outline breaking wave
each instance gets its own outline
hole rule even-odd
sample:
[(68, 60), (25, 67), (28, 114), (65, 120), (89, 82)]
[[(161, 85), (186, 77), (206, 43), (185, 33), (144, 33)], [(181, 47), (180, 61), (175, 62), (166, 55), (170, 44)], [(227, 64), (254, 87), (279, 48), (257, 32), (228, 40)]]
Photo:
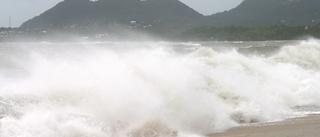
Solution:
[[(0, 44), (0, 136), (7, 137), (93, 137), (160, 136), (164, 137), (173, 136), (189, 136), (204, 135), (222, 131), (241, 124), (279, 120), (305, 113), (310, 110), (298, 111), (300, 107), (315, 108), (320, 107), (320, 42), (316, 40), (309, 40), (290, 45), (279, 45), (279, 50), (269, 56), (258, 56), (251, 54), (241, 54), (235, 47), (229, 50), (217, 51), (213, 47), (190, 44), (179, 44), (164, 42), (117, 42), (75, 43), (28, 43)], [(246, 45), (246, 41), (240, 44)]]

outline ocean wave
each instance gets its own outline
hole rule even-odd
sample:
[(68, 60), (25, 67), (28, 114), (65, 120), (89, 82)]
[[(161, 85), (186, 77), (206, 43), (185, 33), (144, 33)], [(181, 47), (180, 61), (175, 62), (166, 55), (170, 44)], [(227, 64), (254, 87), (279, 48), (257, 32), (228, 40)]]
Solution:
[[(2, 56), (0, 74), (0, 136), (11, 137), (15, 136), (36, 137), (50, 137), (63, 136), (67, 137), (80, 136), (110, 137), (115, 136), (193, 136), (204, 135), (224, 131), (229, 128), (243, 124), (270, 121), (287, 118), (297, 115), (296, 111), (311, 112), (304, 109), (296, 109), (301, 107), (308, 108), (307, 106), (320, 107), (320, 87), (318, 83), (320, 79), (319, 67), (320, 69), (320, 42), (316, 40), (307, 40), (294, 45), (278, 45), (282, 47), (277, 53), (267, 57), (259, 56), (250, 56), (240, 53), (236, 50), (231, 50), (227, 52), (220, 52), (210, 47), (197, 46), (186, 54), (183, 46), (170, 43), (158, 42), (119, 42), (115, 44), (106, 42), (90, 43), (28, 43), (26, 47), (23, 43), (14, 44), (10, 50), (1, 50)], [(0, 49), (8, 47), (8, 45), (2, 44)]]

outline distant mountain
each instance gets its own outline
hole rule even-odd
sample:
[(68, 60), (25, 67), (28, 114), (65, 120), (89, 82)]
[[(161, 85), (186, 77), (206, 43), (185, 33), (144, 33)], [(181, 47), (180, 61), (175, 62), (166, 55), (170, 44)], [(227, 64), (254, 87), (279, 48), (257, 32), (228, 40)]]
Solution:
[(320, 0), (244, 0), (241, 4), (232, 10), (223, 12), (212, 15), (208, 19), (210, 23), (228, 25), (267, 25), (274, 24), (297, 25), (305, 25), (309, 24), (320, 23)]
[[(237, 26), (245, 26), (249, 27), (256, 26), (285, 25), (311, 25), (320, 23), (320, 0), (245, 0), (236, 8), (209, 16), (203, 16), (178, 0), (64, 0), (52, 8), (46, 11), (40, 15), (23, 23), (20, 28), (26, 31), (27, 36), (35, 35), (37, 38), (47, 36), (51, 38), (52, 34), (58, 37), (65, 37), (60, 34), (78, 34), (75, 36), (88, 37), (99, 37), (108, 38), (121, 36), (118, 38), (131, 37), (136, 38), (138, 33), (146, 34), (162, 38), (170, 38), (177, 37), (190, 28), (207, 28), (201, 26), (228, 26), (232, 25)], [(209, 33), (212, 29), (205, 29)], [(235, 30), (231, 27), (230, 32)], [(193, 34), (202, 33), (197, 31)]]
[(51, 28), (72, 27), (89, 27), (96, 26), (117, 25), (130, 25), (134, 27), (138, 27), (145, 28), (149, 27), (151, 28), (161, 24), (161, 26), (165, 26), (186, 25), (194, 24), (202, 20), (203, 16), (194, 10), (182, 3), (178, 0), (64, 0), (64, 1), (57, 4), (57, 5), (38, 16), (31, 19), (22, 24), (20, 28), (45, 29)]

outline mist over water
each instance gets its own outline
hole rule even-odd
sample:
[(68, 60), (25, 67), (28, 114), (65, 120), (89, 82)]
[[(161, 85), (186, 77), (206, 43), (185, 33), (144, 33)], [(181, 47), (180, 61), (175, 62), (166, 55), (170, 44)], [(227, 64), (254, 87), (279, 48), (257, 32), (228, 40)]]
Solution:
[(223, 131), (229, 128), (243, 124), (272, 121), (298, 116), (309, 113), (317, 113), (320, 106), (320, 40), (305, 40), (307, 41), (284, 42), (241, 42), (195, 43), (145, 42), (115, 42), (41, 43), (0, 43), (0, 136), (7, 137), (123, 137), (158, 136), (162, 137), (179, 136), (199, 136)]

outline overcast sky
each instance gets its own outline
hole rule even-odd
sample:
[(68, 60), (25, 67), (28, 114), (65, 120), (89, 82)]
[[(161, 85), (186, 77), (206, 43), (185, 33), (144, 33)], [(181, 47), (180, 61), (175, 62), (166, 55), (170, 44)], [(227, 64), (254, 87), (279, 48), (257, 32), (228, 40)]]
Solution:
[[(9, 17), (11, 16), (12, 23), (12, 27), (17, 27), (27, 20), (33, 18), (34, 16), (38, 16), (38, 15), (54, 6), (63, 0), (0, 0), (0, 27), (9, 27)], [(213, 14), (214, 13), (219, 12), (233, 8), (240, 4), (242, 0), (181, 0), (179, 1), (183, 2), (192, 8), (201, 13), (205, 15)]]

